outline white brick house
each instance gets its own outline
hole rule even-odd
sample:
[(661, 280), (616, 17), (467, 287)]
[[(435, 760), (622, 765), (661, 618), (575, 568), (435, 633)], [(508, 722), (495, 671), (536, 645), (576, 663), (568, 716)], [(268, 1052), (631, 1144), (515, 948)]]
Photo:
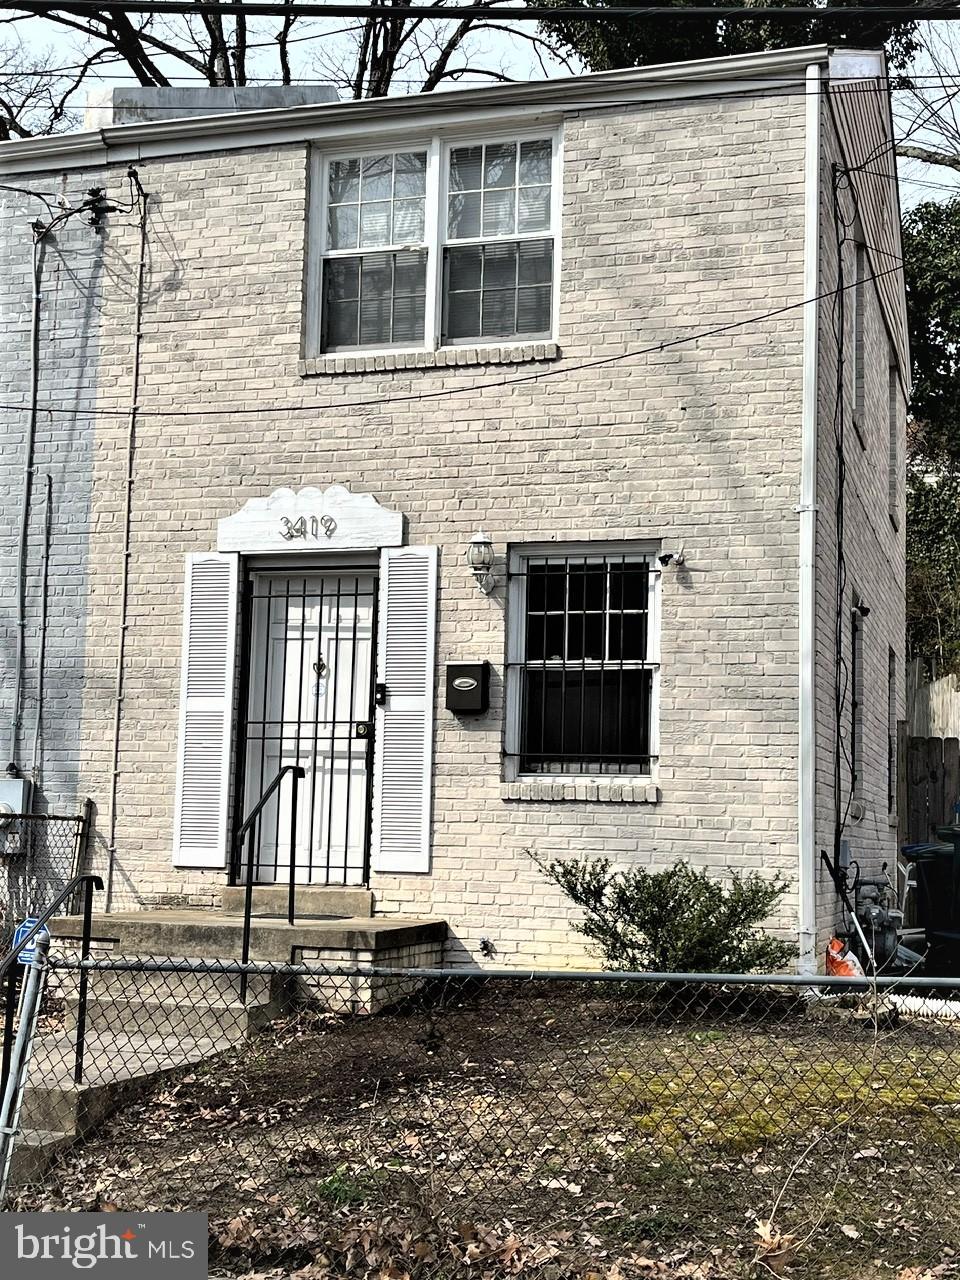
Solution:
[[(560, 965), (582, 958), (565, 906), (527, 855), (608, 855), (618, 861), (780, 871), (793, 885), (778, 923), (814, 965), (838, 912), (818, 852), (835, 844), (836, 636), (841, 637), (840, 796), (845, 838), (864, 865), (893, 859), (896, 834), (889, 741), (903, 712), (904, 424), (908, 379), (897, 196), (882, 56), (814, 48), (477, 90), (109, 125), (97, 131), (5, 144), (0, 153), (3, 447), (1, 465), (2, 726), (19, 773), (36, 778), (35, 805), (61, 811), (88, 794), (96, 803), (95, 858), (110, 876), (112, 910), (217, 906), (232, 876), (232, 836), (283, 765), (305, 769), (294, 824), (288, 777), (265, 811), (257, 847), (257, 881), (350, 885), (370, 888), (377, 916), (436, 916), (449, 922), (448, 960), (478, 960), (488, 938), (497, 963)], [(74, 216), (43, 241), (36, 418), (30, 416), (32, 219), (50, 216), (25, 190), (77, 204), (95, 186), (113, 207), (98, 230)], [(17, 551), (25, 466), (33, 472), (22, 586)], [(129, 164), (147, 193), (142, 281), (140, 224)], [(482, 694), (489, 663), (489, 706), (477, 711), (447, 705)]]

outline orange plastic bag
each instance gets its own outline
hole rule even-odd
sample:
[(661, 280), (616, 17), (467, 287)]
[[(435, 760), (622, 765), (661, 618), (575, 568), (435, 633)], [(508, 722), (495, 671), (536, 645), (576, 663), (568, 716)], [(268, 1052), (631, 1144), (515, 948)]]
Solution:
[(848, 949), (847, 944), (837, 937), (833, 937), (828, 944), (826, 951), (826, 973), (831, 976), (864, 977), (864, 971), (858, 958)]

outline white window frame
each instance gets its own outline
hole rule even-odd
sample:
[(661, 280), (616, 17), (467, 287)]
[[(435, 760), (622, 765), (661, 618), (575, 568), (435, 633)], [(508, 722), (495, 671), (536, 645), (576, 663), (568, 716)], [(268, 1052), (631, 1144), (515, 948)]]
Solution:
[[(496, 129), (459, 134), (385, 140), (379, 145), (358, 142), (354, 147), (324, 150), (316, 146), (311, 152), (309, 202), (304, 279), (304, 331), (303, 354), (309, 358), (392, 356), (444, 349), (525, 347), (532, 342), (555, 341), (559, 330), (559, 286), (562, 238), (561, 231), (563, 151), (563, 129), (552, 123), (537, 129), (510, 130)], [(329, 167), (334, 162), (385, 154), (427, 152), (424, 238), (422, 245), (427, 251), (424, 341), (417, 344), (342, 348), (332, 352), (321, 349), (323, 262), (329, 257), (352, 257), (363, 253), (394, 252), (412, 245), (393, 245), (345, 250), (327, 250)], [(550, 336), (476, 339), (441, 346), (443, 255), (448, 243), (459, 245), (553, 237), (552, 311)], [(488, 236), (448, 242), (446, 235), (450, 150), (457, 148), (514, 141), (518, 143), (549, 138), (552, 144), (550, 226), (549, 232), (509, 236)]]
[[(443, 145), (440, 173), (439, 214), (437, 253), (437, 290), (434, 341), (435, 349), (441, 346), (443, 263), (444, 251), (451, 246), (457, 247), (493, 243), (514, 243), (527, 240), (552, 238), (553, 242), (553, 255), (551, 305), (551, 332), (549, 337), (498, 339), (473, 338), (445, 345), (453, 348), (465, 346), (516, 346), (531, 342), (552, 340), (558, 329), (558, 275), (561, 217), (562, 134), (553, 128), (496, 134), (490, 133), (446, 140)], [(550, 229), (545, 232), (504, 235), (481, 235), (466, 238), (449, 239), (447, 217), (448, 212), (450, 156), (452, 150), (514, 141), (518, 146), (524, 142), (548, 139), (552, 142), (551, 168)]]
[[(505, 714), (503, 742), (504, 781), (567, 781), (580, 779), (594, 781), (657, 781), (660, 746), (661, 600), (661, 568), (657, 561), (662, 544), (651, 540), (582, 541), (512, 544), (507, 551), (508, 579), (507, 588)], [(522, 572), (525, 561), (548, 558), (559, 559), (582, 556), (609, 557), (625, 556), (649, 561), (651, 565), (648, 587), (648, 653), (645, 661), (652, 671), (650, 725), (650, 763), (648, 772), (605, 773), (576, 771), (524, 773), (520, 771), (521, 690), (520, 669), (525, 660), (526, 632), (526, 579)]]

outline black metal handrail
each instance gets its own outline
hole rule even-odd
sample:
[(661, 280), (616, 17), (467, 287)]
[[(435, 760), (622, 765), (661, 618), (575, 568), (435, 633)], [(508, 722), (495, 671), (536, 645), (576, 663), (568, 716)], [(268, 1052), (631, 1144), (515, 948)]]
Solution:
[[(284, 778), (288, 773), (292, 775), (291, 809), (290, 863), (288, 893), (288, 923), (293, 926), (295, 918), (295, 896), (297, 812), (299, 781), (306, 777), (304, 768), (298, 765), (289, 764), (280, 769), (236, 833), (234, 849), (238, 865), (244, 839), (247, 839), (247, 847), (241, 963), (247, 964), (249, 957), (254, 879), (254, 836), (256, 824), (265, 806), (271, 797), (279, 788)], [(241, 1001), (246, 1002), (247, 974), (241, 976), (240, 991)]]
[[(52, 902), (45, 908), (27, 934), (0, 959), (0, 983), (6, 978), (2, 1065), (0, 1069), (0, 1095), (5, 1088), (9, 1072), (13, 1042), (13, 1024), (17, 1005), (16, 985), (12, 969), (17, 957), (44, 928), (57, 911), (82, 888), (84, 892), (81, 946), (81, 962), (89, 959), (92, 933), (92, 897), (94, 890), (103, 892), (104, 885), (100, 876), (88, 873), (73, 877)], [(79, 977), (77, 1023), (74, 1063), (74, 1079), (77, 1084), (82, 1080), (85, 1038), (86, 1009), (89, 971), (81, 967)]]

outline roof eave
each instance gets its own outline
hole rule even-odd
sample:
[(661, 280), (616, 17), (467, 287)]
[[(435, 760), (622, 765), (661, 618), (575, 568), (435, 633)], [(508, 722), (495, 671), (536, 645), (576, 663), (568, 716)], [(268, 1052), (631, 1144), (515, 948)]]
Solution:
[(744, 92), (757, 91), (768, 79), (775, 88), (796, 74), (799, 82), (808, 65), (828, 62), (829, 46), (816, 45), (735, 56), (666, 64), (546, 80), (352, 101), (178, 118), (116, 125), (97, 130), (12, 141), (0, 145), (0, 173), (26, 168), (72, 168), (130, 159), (142, 154), (163, 154), (171, 144), (190, 143), (190, 151), (261, 144), (263, 135), (308, 138), (311, 133), (387, 121), (393, 127), (472, 113), (485, 114), (525, 109), (557, 114), (590, 106), (600, 108), (651, 95), (658, 97), (685, 96), (684, 89), (719, 82), (741, 81)]

